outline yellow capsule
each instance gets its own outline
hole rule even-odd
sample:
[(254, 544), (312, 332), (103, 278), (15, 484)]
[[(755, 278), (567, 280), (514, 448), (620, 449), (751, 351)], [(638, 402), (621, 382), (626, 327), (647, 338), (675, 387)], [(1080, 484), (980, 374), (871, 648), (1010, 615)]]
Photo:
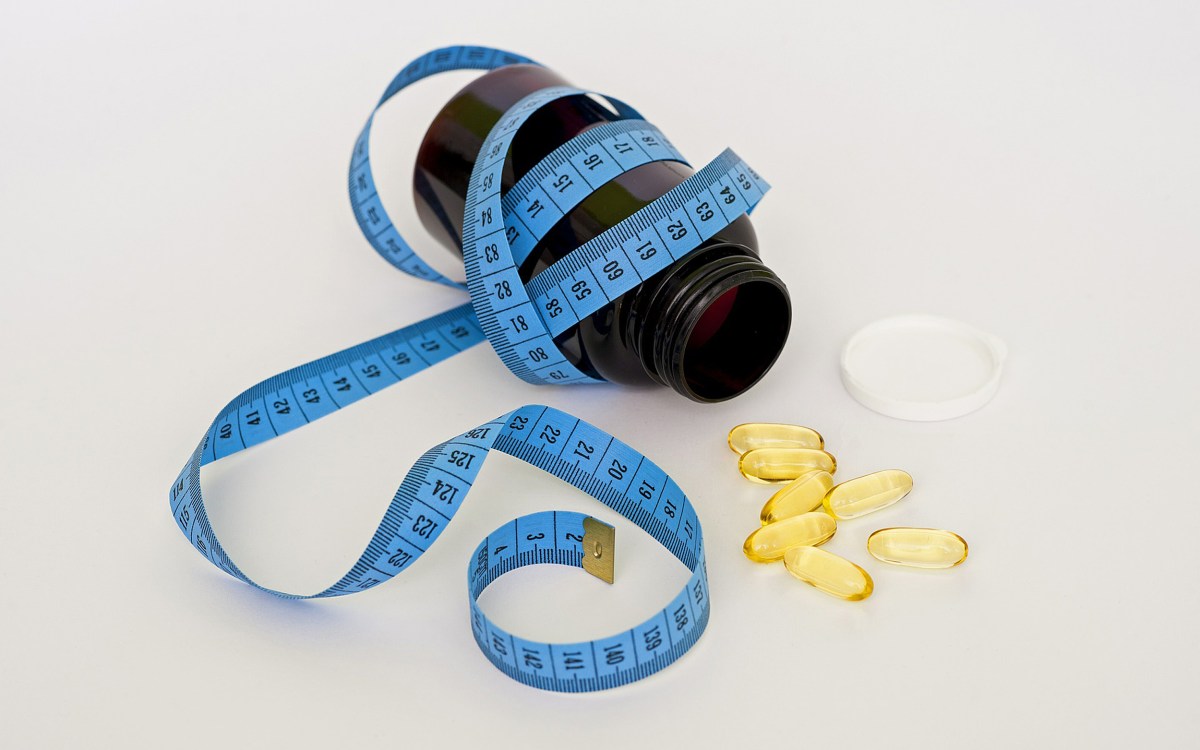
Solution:
[(747, 557), (756, 562), (771, 562), (780, 560), (789, 548), (802, 545), (806, 546), (822, 544), (834, 535), (836, 528), (836, 521), (825, 512), (810, 512), (785, 519), (781, 521), (763, 526), (751, 533), (744, 543), (744, 551)]
[(784, 556), (785, 568), (795, 577), (826, 593), (846, 600), (857, 601), (865, 599), (873, 593), (873, 582), (869, 574), (863, 569), (849, 560), (815, 547), (795, 547), (787, 550)]
[(772, 423), (743, 423), (732, 428), (728, 436), (728, 443), (731, 449), (740, 455), (752, 450), (762, 448), (803, 448), (824, 449), (824, 438), (816, 431), (806, 427), (796, 425)]
[(788, 482), (815, 471), (823, 471), (833, 474), (836, 470), (836, 461), (832, 455), (820, 449), (792, 448), (762, 448), (749, 451), (739, 459), (739, 470), (746, 478), (756, 482), (771, 484)]
[(763, 526), (793, 516), (813, 511), (822, 507), (823, 498), (833, 486), (833, 477), (827, 471), (815, 471), (806, 474), (787, 484), (773, 495), (762, 508), (760, 518)]
[(884, 470), (846, 481), (833, 487), (823, 499), (823, 504), (827, 512), (839, 520), (849, 520), (882, 509), (898, 501), (910, 492), (913, 486), (912, 477), (906, 472), (899, 470)]
[(881, 529), (871, 534), (867, 542), (867, 548), (871, 555), (881, 561), (894, 564), (922, 568), (949, 568), (961, 564), (968, 556), (968, 545), (962, 537), (952, 532), (938, 529), (897, 527)]

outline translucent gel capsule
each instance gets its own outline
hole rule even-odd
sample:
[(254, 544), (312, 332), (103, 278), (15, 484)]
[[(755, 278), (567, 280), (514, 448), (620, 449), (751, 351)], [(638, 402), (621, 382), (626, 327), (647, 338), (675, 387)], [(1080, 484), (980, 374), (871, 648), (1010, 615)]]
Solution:
[(833, 487), (823, 500), (825, 510), (839, 520), (852, 519), (884, 508), (898, 501), (911, 491), (913, 484), (912, 477), (906, 472), (899, 470), (884, 470), (846, 481)]
[(761, 522), (765, 525), (790, 517), (813, 511), (821, 508), (823, 499), (834, 484), (832, 476), (827, 471), (815, 471), (806, 474), (782, 487), (764, 505), (760, 514)]
[(749, 451), (743, 455), (739, 461), (739, 470), (746, 478), (756, 482), (773, 484), (791, 481), (813, 471), (823, 471), (832, 474), (836, 471), (836, 461), (832, 455), (820, 449), (790, 448), (762, 448)]
[(787, 550), (784, 556), (785, 567), (792, 575), (824, 592), (843, 599), (853, 601), (862, 600), (870, 596), (873, 591), (873, 581), (866, 571), (849, 560), (815, 547), (795, 547)]
[(962, 563), (968, 555), (968, 545), (962, 537), (952, 532), (939, 529), (897, 527), (878, 530), (871, 534), (867, 542), (867, 548), (871, 555), (882, 562), (921, 568), (950, 568)]
[(771, 423), (746, 423), (735, 426), (729, 433), (728, 442), (731, 449), (740, 455), (752, 450), (762, 448), (801, 448), (824, 449), (824, 441), (821, 435), (816, 431), (806, 427), (795, 425)]
[(836, 521), (825, 512), (811, 512), (789, 518), (761, 527), (749, 535), (744, 544), (744, 551), (747, 557), (756, 562), (770, 562), (777, 561), (783, 557), (786, 550), (792, 547), (818, 545), (823, 543), (833, 536), (836, 530)]

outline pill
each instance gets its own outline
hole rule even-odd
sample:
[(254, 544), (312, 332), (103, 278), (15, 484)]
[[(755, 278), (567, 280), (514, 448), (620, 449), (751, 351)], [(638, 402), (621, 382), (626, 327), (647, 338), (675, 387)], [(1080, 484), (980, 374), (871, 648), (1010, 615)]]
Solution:
[(846, 481), (833, 487), (827, 494), (823, 500), (825, 510), (839, 520), (852, 519), (884, 508), (898, 501), (911, 491), (913, 484), (912, 477), (906, 472), (899, 470), (884, 470)]
[(836, 530), (836, 521), (825, 512), (811, 512), (787, 518), (761, 527), (749, 535), (744, 544), (744, 551), (747, 557), (756, 562), (770, 562), (777, 561), (783, 557), (786, 550), (792, 547), (818, 545), (826, 541), (833, 536)]
[(855, 601), (866, 599), (873, 591), (873, 581), (866, 571), (851, 561), (819, 548), (810, 547), (794, 547), (787, 550), (784, 555), (785, 566), (792, 575), (824, 592), (846, 600)]
[(939, 529), (898, 527), (881, 529), (871, 534), (867, 542), (867, 548), (871, 555), (882, 562), (921, 568), (949, 568), (961, 564), (968, 556), (968, 545), (962, 537), (952, 532)]
[(742, 455), (751, 450), (762, 448), (803, 448), (824, 449), (824, 440), (819, 433), (809, 428), (796, 425), (772, 423), (746, 423), (735, 426), (729, 433), (728, 444), (733, 451)]
[(825, 496), (834, 485), (832, 476), (827, 471), (815, 471), (806, 474), (785, 485), (772, 496), (763, 507), (760, 516), (763, 525), (819, 509)]
[(747, 478), (753, 481), (769, 484), (787, 482), (815, 471), (823, 471), (833, 474), (836, 470), (836, 461), (832, 455), (820, 449), (802, 448), (762, 448), (749, 451), (739, 459), (739, 471)]

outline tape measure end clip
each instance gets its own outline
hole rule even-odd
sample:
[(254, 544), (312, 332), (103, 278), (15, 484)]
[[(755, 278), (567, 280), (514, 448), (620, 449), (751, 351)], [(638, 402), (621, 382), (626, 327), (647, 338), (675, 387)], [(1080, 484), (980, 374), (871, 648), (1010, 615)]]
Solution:
[(610, 584), (614, 583), (615, 561), (615, 527), (592, 517), (586, 517), (583, 522), (584, 527), (582, 565), (586, 572)]

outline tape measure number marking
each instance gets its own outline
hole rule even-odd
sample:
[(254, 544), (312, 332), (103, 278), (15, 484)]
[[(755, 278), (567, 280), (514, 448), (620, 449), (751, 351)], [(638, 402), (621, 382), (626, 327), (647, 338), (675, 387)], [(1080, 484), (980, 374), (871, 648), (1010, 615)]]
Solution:
[(576, 136), (544, 158), (503, 195), (502, 202), (506, 234), (516, 267), (521, 265), (550, 228), (596, 190), (622, 174), (647, 163), (665, 161), (689, 164), (659, 130), (640, 118), (601, 124)]
[[(479, 647), (496, 667), (514, 679), (541, 688), (572, 692), (611, 688), (648, 676), (674, 661), (696, 642), (706, 625), (709, 614), (707, 582), (702, 569), (696, 569), (684, 590), (666, 607), (636, 627), (610, 637), (574, 643), (552, 644), (519, 638), (492, 623), (476, 602), (483, 590), (503, 574), (529, 564), (552, 563), (586, 568), (588, 561), (595, 558), (594, 529), (603, 523), (577, 512), (547, 511), (515, 519), (493, 532), (477, 547), (468, 574), (473, 634)], [(599, 554), (612, 556), (611, 545), (598, 549)]]

